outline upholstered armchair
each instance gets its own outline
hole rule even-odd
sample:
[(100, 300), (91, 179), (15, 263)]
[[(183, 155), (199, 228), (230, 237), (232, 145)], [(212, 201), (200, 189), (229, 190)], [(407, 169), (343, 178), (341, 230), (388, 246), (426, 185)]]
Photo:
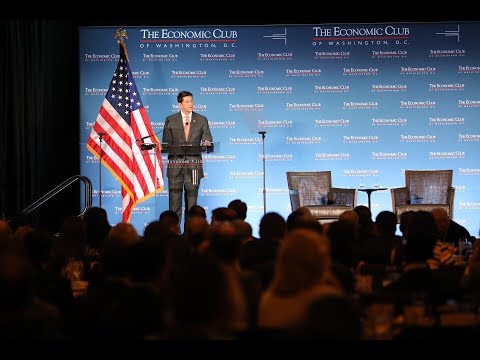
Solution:
[(453, 217), (453, 206), (455, 189), (452, 185), (453, 170), (405, 170), (405, 187), (391, 188), (392, 208), (399, 220), (402, 213), (411, 210), (416, 211), (421, 210), (430, 211), (435, 208), (444, 208), (452, 219)]
[(317, 220), (336, 220), (342, 212), (349, 210), (353, 210), (356, 205), (357, 193), (356, 189), (332, 187), (331, 175), (331, 171), (313, 171), (301, 172), (291, 171), (286, 173), (287, 177), (291, 207), (292, 211), (302, 207), (308, 208)]

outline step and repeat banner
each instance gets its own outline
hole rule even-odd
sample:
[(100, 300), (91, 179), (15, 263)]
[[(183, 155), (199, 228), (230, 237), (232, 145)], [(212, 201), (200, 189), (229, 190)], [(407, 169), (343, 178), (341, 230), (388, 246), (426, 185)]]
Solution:
[[(257, 235), (259, 221), (265, 212), (275, 211), (286, 217), (291, 212), (286, 175), (287, 171), (332, 170), (332, 186), (353, 188), (377, 186), (388, 189), (372, 193), (371, 207), (374, 218), (381, 210), (392, 210), (390, 188), (405, 186), (404, 169), (454, 169), (453, 184), (455, 188), (454, 218), (476, 236), (480, 233), (480, 70), (479, 23), (449, 23), (340, 24), (166, 27), (159, 25), (124, 28), (130, 65), (137, 87), (153, 128), (161, 140), (165, 117), (179, 110), (176, 95), (186, 89), (194, 94), (195, 110), (208, 117), (215, 144), (215, 153), (204, 154), (205, 177), (201, 183), (198, 201), (206, 210), (209, 217), (214, 208), (227, 205), (232, 199), (241, 199), (248, 204), (248, 220)], [(121, 221), (121, 185), (87, 148), (86, 143), (119, 60), (119, 46), (114, 36), (118, 27), (81, 27), (79, 40), (81, 132), (81, 174), (90, 178), (94, 187), (94, 205), (102, 205), (108, 212), (111, 224)], [(131, 221), (142, 235), (144, 227), (168, 208), (168, 180), (164, 171), (164, 190), (137, 206), (132, 213)], [(366, 193), (358, 192), (358, 204), (368, 204)], [(167, 154), (161, 154), (165, 170)]]

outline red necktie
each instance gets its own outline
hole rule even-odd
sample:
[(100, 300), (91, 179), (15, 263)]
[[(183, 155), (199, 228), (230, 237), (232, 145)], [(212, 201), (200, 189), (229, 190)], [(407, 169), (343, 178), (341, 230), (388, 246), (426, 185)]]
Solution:
[(185, 118), (185, 123), (184, 127), (185, 139), (188, 140), (189, 130), (189, 123), (190, 125), (189, 119), (189, 115), (186, 115)]

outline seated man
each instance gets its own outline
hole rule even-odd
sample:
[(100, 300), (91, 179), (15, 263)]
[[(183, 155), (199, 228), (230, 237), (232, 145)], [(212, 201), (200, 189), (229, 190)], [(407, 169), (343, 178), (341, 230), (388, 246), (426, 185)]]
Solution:
[(470, 239), (470, 234), (468, 230), (464, 227), (450, 218), (446, 210), (442, 208), (436, 208), (431, 211), (436, 223), (438, 240), (439, 241), (452, 244), (458, 246), (459, 239)]

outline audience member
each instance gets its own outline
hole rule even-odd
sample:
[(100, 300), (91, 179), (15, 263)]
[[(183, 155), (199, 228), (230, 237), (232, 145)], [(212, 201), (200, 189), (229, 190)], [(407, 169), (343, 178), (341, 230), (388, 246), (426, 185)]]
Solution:
[(164, 243), (155, 239), (147, 237), (136, 243), (131, 248), (129, 280), (129, 286), (125, 288), (123, 293), (119, 292), (118, 297), (111, 302), (111, 306), (104, 308), (99, 321), (100, 327), (104, 326), (105, 330), (110, 332), (107, 336), (116, 339), (138, 340), (142, 341), (149, 334), (165, 330), (164, 311), (164, 298), (168, 280), (167, 261), (166, 263), (167, 250)]
[(374, 222), (373, 222), (371, 210), (366, 206), (364, 205), (359, 205), (354, 208), (354, 210), (358, 216), (358, 222), (360, 229), (360, 238), (369, 237), (373, 231)]
[[(174, 222), (167, 221), (163, 221), (153, 221), (147, 225), (144, 231), (143, 240), (148, 241), (152, 241), (159, 244), (164, 248), (166, 259), (166, 267), (167, 269), (185, 261), (192, 253), (192, 246), (186, 238), (185, 233), (180, 235), (175, 231), (176, 227)], [(206, 221), (205, 219), (199, 218), (192, 218), (187, 220), (187, 222), (198, 220)], [(171, 213), (175, 219), (176, 213)], [(169, 212), (172, 210), (166, 210)]]
[(133, 249), (141, 240), (134, 226), (130, 223), (120, 222), (111, 229), (101, 248), (101, 259), (100, 266), (103, 276), (103, 281), (99, 281), (94, 287), (89, 287), (86, 294), (80, 297), (73, 313), (68, 327), (70, 335), (81, 339), (93, 337), (99, 339), (118, 339), (128, 337), (130, 333), (127, 326), (120, 326), (118, 313), (116, 318), (110, 315), (118, 308), (123, 308), (124, 301), (131, 295), (132, 279)]
[(63, 275), (58, 269), (51, 264), (52, 260), (53, 236), (46, 228), (38, 228), (25, 235), (24, 244), (25, 252), (32, 266), (33, 278), (33, 285), (36, 296), (56, 306), (65, 318), (73, 309), (74, 303), (71, 280)]
[(259, 229), (259, 239), (254, 241), (249, 241), (242, 245), (240, 255), (240, 266), (244, 269), (249, 269), (257, 272), (262, 280), (262, 288), (265, 289), (270, 282), (273, 275), (273, 270), (275, 258), (281, 241), (286, 231), (286, 223), (284, 218), (279, 214), (275, 212), (269, 212), (264, 214), (260, 222)]
[(240, 295), (235, 291), (239, 288), (235, 285), (236, 279), (231, 273), (225, 270), (219, 259), (208, 253), (194, 253), (188, 261), (177, 268), (170, 282), (166, 300), (166, 317), (167, 331), (151, 335), (147, 339), (156, 340), (219, 340), (234, 339), (237, 331), (238, 317), (244, 315), (245, 310), (235, 297)]
[(107, 236), (112, 227), (109, 222), (107, 213), (104, 208), (94, 206), (86, 210), (83, 216), (86, 228), (87, 251), (89, 252), (89, 256), (96, 257), (98, 258), (98, 254), (102, 243)]
[(459, 239), (470, 239), (470, 234), (468, 230), (464, 227), (453, 220), (449, 218), (448, 212), (443, 208), (436, 208), (431, 211), (434, 218), (436, 226), (438, 233), (437, 232), (438, 240), (442, 242), (453, 244), (457, 247)]
[(70, 281), (74, 297), (79, 296), (86, 292), (89, 283), (90, 267), (87, 256), (87, 250), (86, 226), (85, 221), (81, 217), (73, 215), (69, 215), (64, 220), (60, 227), (58, 234), (53, 237), (52, 255), (50, 265), (52, 270), (57, 272)]
[(226, 207), (218, 207), (214, 209), (213, 208), (211, 215), (211, 219), (210, 224), (214, 224), (216, 222), (228, 221), (232, 221), (239, 218), (239, 217), (238, 213), (234, 210), (230, 208)]
[(0, 220), (0, 251), (2, 251), (11, 250), (15, 248), (14, 243), (14, 233), (9, 223), (4, 220)]
[(210, 225), (207, 220), (207, 219), (201, 216), (190, 216), (186, 222), (185, 231), (183, 235), (184, 240), (189, 244), (193, 252), (203, 252), (208, 248), (210, 243), (209, 238)]
[[(261, 285), (261, 281), (258, 274), (252, 270), (242, 269), (239, 265), (239, 257), (242, 244), (241, 236), (232, 222), (221, 222), (211, 225), (211, 237), (209, 251), (219, 259), (225, 267), (226, 271), (231, 272), (238, 281), (242, 291), (240, 300), (244, 299), (246, 308), (245, 318), (239, 318), (238, 329), (244, 331), (255, 328), (259, 298), (262, 290)], [(236, 221), (245, 221), (238, 219)]]
[(180, 219), (178, 215), (175, 211), (171, 210), (165, 210), (160, 214), (159, 219), (160, 223), (164, 224), (166, 229), (174, 233), (179, 234), (181, 233), (180, 224)]
[(346, 294), (353, 294), (355, 287), (354, 268), (355, 264), (354, 251), (353, 252), (354, 245), (357, 240), (357, 229), (355, 224), (349, 221), (332, 221), (326, 233), (330, 243), (330, 249), (332, 264), (332, 270), (341, 283)]
[(446, 299), (455, 299), (459, 294), (459, 281), (455, 284), (451, 282), (452, 277), (448, 276), (445, 272), (441, 272), (437, 270), (431, 270), (428, 265), (428, 260), (432, 258), (434, 248), (436, 241), (435, 231), (436, 227), (435, 221), (431, 212), (421, 210), (415, 212), (410, 224), (405, 250), (405, 264), (400, 277), (385, 287), (380, 293), (387, 294), (390, 301), (395, 303), (400, 306), (413, 303), (416, 299), (421, 299), (426, 305), (435, 306), (445, 303)]
[(358, 254), (360, 261), (364, 261), (368, 264), (377, 264), (390, 265), (392, 253), (401, 241), (401, 237), (396, 234), (397, 216), (391, 211), (384, 210), (377, 214), (372, 231), (369, 236), (362, 238)]
[(304, 339), (314, 339), (324, 341), (332, 340), (335, 341), (357, 341), (362, 340), (363, 336), (362, 310), (359, 304), (349, 297), (333, 296), (325, 296), (313, 301), (308, 310), (308, 314), (304, 322), (293, 332), (294, 336)]
[(207, 217), (207, 216), (205, 208), (197, 204), (193, 205), (192, 206), (187, 213), (187, 216), (190, 217), (198, 216), (203, 218), (206, 219)]
[(92, 283), (96, 282), (100, 276), (98, 266), (100, 262), (100, 250), (103, 242), (106, 238), (111, 230), (112, 226), (109, 222), (107, 213), (104, 208), (94, 206), (86, 210), (83, 216), (86, 228), (86, 257), (89, 265), (88, 272), (89, 281)]
[(391, 263), (399, 269), (402, 268), (405, 263), (405, 248), (408, 235), (408, 230), (415, 213), (413, 210), (409, 210), (401, 213), (400, 218), (399, 230), (400, 230), (402, 238), (400, 242), (397, 245), (392, 252), (391, 257)]
[(322, 224), (313, 216), (308, 208), (300, 207), (289, 214), (286, 220), (286, 227), (287, 231), (291, 231), (298, 228), (308, 228), (319, 232), (323, 232)]
[(240, 219), (232, 220), (232, 224), (235, 228), (237, 233), (240, 237), (241, 243), (242, 245), (250, 241), (254, 241), (259, 240), (253, 236), (253, 231), (252, 227), (249, 223), (245, 221)]
[(356, 226), (358, 225), (359, 221), (359, 217), (357, 213), (353, 210), (346, 210), (339, 215), (338, 221), (350, 223)]
[(239, 219), (244, 220), (246, 220), (247, 216), (247, 204), (241, 200), (239, 199), (234, 199), (236, 200), (232, 200), (228, 205), (228, 208), (235, 210), (237, 212)]
[(0, 335), (3, 340), (57, 340), (66, 338), (64, 326), (64, 319), (57, 307), (47, 302), (36, 297), (35, 293), (32, 269), (29, 261), (24, 255), (18, 253), (7, 251), (0, 251)]
[[(436, 226), (435, 235), (437, 240), (434, 248), (432, 260), (431, 258), (428, 263), (432, 269), (437, 269), (441, 266), (447, 265), (449, 266), (454, 265), (455, 261), (454, 255), (457, 251), (459, 242), (460, 240), (464, 241), (465, 240), (470, 241), (470, 235), (467, 229), (449, 218), (447, 211), (443, 208), (434, 208), (431, 212), (434, 218)], [(462, 250), (462, 257), (464, 252)]]
[(258, 328), (291, 330), (296, 328), (306, 321), (311, 304), (316, 300), (325, 296), (343, 296), (343, 291), (340, 283), (331, 270), (331, 265), (329, 241), (325, 235), (310, 229), (295, 229), (288, 232), (282, 242), (275, 263), (275, 271), (270, 285), (262, 294), (259, 305), (258, 318)]

